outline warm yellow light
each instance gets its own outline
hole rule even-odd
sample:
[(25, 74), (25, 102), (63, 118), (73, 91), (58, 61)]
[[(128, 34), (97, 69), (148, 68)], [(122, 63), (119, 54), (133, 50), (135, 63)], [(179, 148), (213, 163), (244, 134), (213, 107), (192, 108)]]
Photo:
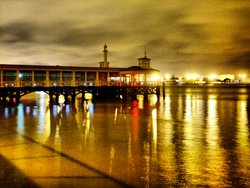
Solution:
[(209, 77), (209, 80), (213, 80), (217, 78), (217, 75), (216, 74), (213, 74), (209, 75), (208, 79)]
[(170, 74), (166, 74), (165, 76), (166, 80), (170, 80), (171, 79), (171, 75)]
[(238, 76), (242, 79), (246, 79), (247, 77), (247, 75), (245, 74), (241, 74)]
[(86, 93), (85, 92), (84, 97), (86, 100), (91, 100), (93, 97), (92, 93)]
[(189, 80), (195, 80), (199, 78), (199, 75), (194, 73), (192, 74), (190, 74), (186, 75), (186, 79)]
[(159, 75), (158, 74), (154, 74), (153, 76), (152, 74), (152, 81), (158, 81), (159, 77)]
[(186, 79), (189, 80), (192, 78), (191, 74), (187, 74), (189, 75), (186, 75)]
[(193, 75), (192, 73), (192, 79), (197, 80), (195, 79), (199, 78), (199, 75), (194, 73)]

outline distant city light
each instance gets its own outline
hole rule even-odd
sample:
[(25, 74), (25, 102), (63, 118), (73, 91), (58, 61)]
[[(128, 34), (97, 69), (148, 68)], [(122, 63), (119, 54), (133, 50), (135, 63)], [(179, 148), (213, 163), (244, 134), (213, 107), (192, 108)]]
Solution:
[(212, 74), (208, 76), (209, 80), (213, 80), (217, 78), (217, 75), (216, 74)]
[(186, 74), (186, 79), (189, 80), (191, 80), (192, 77), (189, 73), (187, 76)]
[(199, 75), (194, 73), (193, 75), (192, 73), (192, 79), (197, 80), (195, 79), (199, 78)]
[(198, 74), (194, 73), (192, 74), (187, 74), (186, 77), (187, 80), (195, 80), (199, 78), (200, 76)]
[(170, 80), (171, 78), (171, 74), (166, 74), (165, 76), (166, 80)]
[(246, 74), (241, 74), (240, 73), (239, 78), (244, 80), (245, 78), (246, 80), (247, 76)]

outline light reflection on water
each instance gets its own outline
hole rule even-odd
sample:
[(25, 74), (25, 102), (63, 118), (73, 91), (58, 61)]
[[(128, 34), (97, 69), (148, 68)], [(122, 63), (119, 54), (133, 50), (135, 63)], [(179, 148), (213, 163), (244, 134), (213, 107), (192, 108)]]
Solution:
[(76, 104), (63, 104), (62, 98), (59, 105), (50, 105), (47, 98), (43, 96), (40, 100), (29, 98), (24, 99), (17, 107), (0, 106), (0, 125), (14, 130), (35, 140), (72, 156), (114, 177), (136, 186), (144, 187), (187, 186), (200, 185), (219, 186), (250, 186), (250, 108), (249, 89), (227, 88), (191, 88), (185, 89), (181, 88), (166, 88), (166, 98), (156, 101), (155, 97), (150, 96), (148, 102), (139, 97), (138, 101), (116, 102), (93, 102), (89, 101), (82, 104), (80, 100), (76, 100)]

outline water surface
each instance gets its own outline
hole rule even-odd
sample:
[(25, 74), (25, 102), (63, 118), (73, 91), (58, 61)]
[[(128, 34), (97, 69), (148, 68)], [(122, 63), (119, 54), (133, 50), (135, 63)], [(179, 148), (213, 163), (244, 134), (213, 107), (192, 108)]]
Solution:
[(0, 126), (32, 139), (51, 148), (64, 153), (117, 179), (137, 187), (198, 186), (219, 186), (250, 187), (250, 89), (246, 88), (194, 88), (170, 87), (166, 90), (166, 97), (158, 100), (151, 96), (149, 101), (108, 101), (102, 102), (94, 101), (83, 104), (79, 98), (75, 104), (63, 104), (62, 98), (59, 105), (50, 105), (48, 99), (44, 94), (38, 93), (35, 98), (28, 96), (21, 99), (21, 103), (15, 106), (0, 105)]

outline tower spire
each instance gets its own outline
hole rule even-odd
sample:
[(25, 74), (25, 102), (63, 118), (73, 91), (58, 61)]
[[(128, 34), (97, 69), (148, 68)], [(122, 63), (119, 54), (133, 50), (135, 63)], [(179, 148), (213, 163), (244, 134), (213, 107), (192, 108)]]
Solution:
[(107, 56), (108, 50), (107, 49), (107, 45), (105, 43), (104, 47), (104, 51), (103, 49), (104, 55), (104, 64), (106, 67), (107, 63)]
[(102, 67), (109, 67), (109, 63), (107, 58), (108, 54), (108, 51), (106, 43), (105, 43), (103, 51), (104, 55), (103, 53), (103, 61), (101, 62), (99, 62), (99, 66)]

